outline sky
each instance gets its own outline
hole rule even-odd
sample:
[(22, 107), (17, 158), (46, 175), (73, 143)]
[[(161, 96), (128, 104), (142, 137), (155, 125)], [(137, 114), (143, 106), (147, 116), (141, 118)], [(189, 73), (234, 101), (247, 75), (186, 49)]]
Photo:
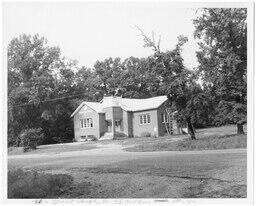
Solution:
[(172, 50), (177, 42), (177, 36), (182, 35), (187, 36), (189, 40), (185, 46), (182, 54), (186, 66), (191, 69), (197, 66), (197, 61), (195, 52), (198, 48), (197, 44), (193, 37), (194, 26), (192, 20), (195, 16), (195, 8), (183, 3), (165, 2), (111, 2), (78, 2), (74, 3), (68, 2), (38, 2), (34, 3), (28, 2), (9, 2), (3, 4), (3, 21), (4, 43), (8, 44), (12, 38), (17, 37), (23, 33), (34, 35), (37, 34), (46, 38), (50, 46), (59, 46), (63, 55), (69, 59), (73, 59), (78, 61), (80, 66), (92, 67), (97, 60), (103, 60), (109, 57), (120, 57), (124, 59), (131, 56), (138, 57), (145, 57), (150, 55), (154, 52), (149, 48), (143, 48), (143, 39), (135, 25), (141, 28), (145, 34), (150, 36), (154, 32), (156, 40), (161, 34), (161, 51)]

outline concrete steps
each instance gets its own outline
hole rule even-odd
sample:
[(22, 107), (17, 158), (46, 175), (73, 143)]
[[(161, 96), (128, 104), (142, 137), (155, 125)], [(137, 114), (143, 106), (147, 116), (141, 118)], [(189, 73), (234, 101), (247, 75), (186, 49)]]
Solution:
[(99, 140), (108, 140), (113, 139), (113, 133), (105, 133), (101, 138), (100, 136)]

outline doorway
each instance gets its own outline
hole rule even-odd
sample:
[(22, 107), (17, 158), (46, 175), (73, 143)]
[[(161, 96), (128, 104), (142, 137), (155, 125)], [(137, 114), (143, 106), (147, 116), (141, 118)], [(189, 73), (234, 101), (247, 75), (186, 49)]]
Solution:
[(107, 133), (112, 132), (112, 124), (111, 120), (106, 120), (107, 132), (109, 132)]

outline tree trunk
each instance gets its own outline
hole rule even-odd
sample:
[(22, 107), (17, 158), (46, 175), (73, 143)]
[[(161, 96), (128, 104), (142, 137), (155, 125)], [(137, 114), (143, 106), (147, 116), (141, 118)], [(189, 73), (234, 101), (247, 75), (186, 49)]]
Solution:
[(188, 132), (192, 140), (195, 140), (196, 139), (194, 129), (192, 124), (190, 120), (190, 119), (191, 118), (187, 119), (187, 126)]
[(244, 134), (243, 125), (241, 124), (237, 124), (237, 134)]

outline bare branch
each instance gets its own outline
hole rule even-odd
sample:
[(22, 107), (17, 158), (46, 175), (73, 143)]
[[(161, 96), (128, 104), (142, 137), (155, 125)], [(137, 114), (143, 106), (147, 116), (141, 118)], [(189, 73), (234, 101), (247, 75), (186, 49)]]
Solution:
[(160, 48), (161, 36), (159, 36), (158, 44), (156, 45), (154, 34), (154, 32), (152, 32), (152, 39), (147, 36), (146, 35), (141, 28), (140, 28), (136, 25), (134, 26), (140, 31), (141, 35), (143, 38), (144, 43), (144, 47), (148, 47), (152, 48), (155, 52), (159, 53), (160, 52)]
[(161, 36), (160, 34), (157, 47), (160, 52), (160, 46), (161, 40)]

